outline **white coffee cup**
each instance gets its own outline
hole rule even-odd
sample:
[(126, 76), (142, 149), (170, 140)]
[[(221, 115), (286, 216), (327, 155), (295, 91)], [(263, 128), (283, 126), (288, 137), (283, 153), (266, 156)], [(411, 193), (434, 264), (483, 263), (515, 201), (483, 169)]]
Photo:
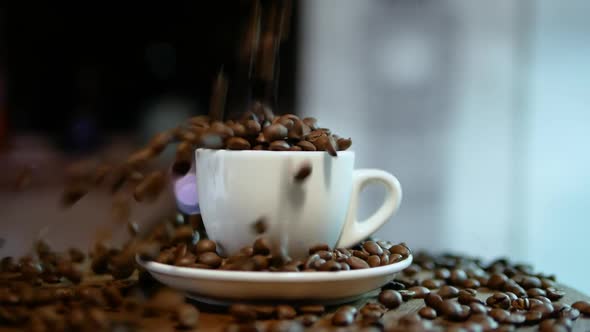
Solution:
[[(253, 230), (253, 224), (263, 217), (269, 229), (264, 235), (270, 240), (274, 248), (282, 248), (282, 253), (294, 258), (305, 256), (309, 247), (326, 242), (331, 248), (352, 246), (372, 234), (388, 220), (399, 207), (402, 195), (401, 187), (397, 179), (388, 172), (374, 169), (354, 169), (354, 152), (348, 151), (338, 152), (338, 157), (331, 157), (327, 152), (313, 152), (241, 151), (197, 149), (196, 154), (197, 189), (203, 222), (209, 238), (217, 242), (223, 254), (234, 254), (244, 247), (252, 244), (258, 235)], [(360, 192), (364, 186), (371, 183), (381, 183), (386, 190), (384, 203), (373, 215), (363, 221), (357, 220), (357, 210)], [(301, 183), (294, 182), (294, 175), (304, 163), (311, 163), (312, 173)]]

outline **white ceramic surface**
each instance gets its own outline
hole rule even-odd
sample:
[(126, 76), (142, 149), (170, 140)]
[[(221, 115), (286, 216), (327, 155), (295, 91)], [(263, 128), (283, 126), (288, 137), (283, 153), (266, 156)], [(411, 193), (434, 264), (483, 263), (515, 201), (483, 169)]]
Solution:
[(225, 304), (237, 301), (251, 302), (266, 301), (286, 301), (309, 302), (333, 304), (351, 301), (382, 286), (393, 279), (396, 273), (408, 267), (412, 261), (412, 256), (400, 262), (375, 268), (334, 272), (251, 272), (214, 270), (180, 267), (153, 262), (145, 262), (138, 258), (138, 262), (159, 281), (173, 288), (187, 292), (188, 296), (204, 302), (215, 304)]
[[(366, 238), (382, 226), (399, 207), (402, 193), (400, 184), (394, 176), (382, 170), (368, 169), (354, 170), (354, 152), (349, 151), (339, 152), (336, 158), (325, 152), (239, 151), (196, 149), (197, 187), (201, 212), (208, 236), (219, 244), (223, 254), (230, 255), (253, 243), (256, 236), (252, 231), (252, 224), (261, 217), (265, 217), (268, 227), (266, 237), (273, 242), (273, 247), (282, 249), (284, 253), (295, 258), (304, 256), (307, 248), (319, 243), (326, 243), (331, 247), (349, 247)], [(371, 183), (383, 184), (386, 190), (384, 203), (373, 215), (363, 221), (356, 220), (359, 194), (363, 187)], [(293, 176), (306, 161), (312, 165), (312, 174), (300, 184), (294, 183)]]

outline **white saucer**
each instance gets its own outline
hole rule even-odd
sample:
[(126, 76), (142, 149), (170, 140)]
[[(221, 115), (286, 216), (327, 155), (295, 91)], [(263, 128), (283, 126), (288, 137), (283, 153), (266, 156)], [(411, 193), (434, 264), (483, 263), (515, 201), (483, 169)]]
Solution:
[(261, 302), (266, 301), (307, 302), (329, 304), (335, 304), (353, 301), (367, 293), (381, 287), (393, 279), (396, 273), (408, 267), (412, 261), (412, 255), (406, 259), (390, 265), (367, 269), (332, 272), (259, 272), (216, 270), (180, 267), (154, 262), (143, 261), (137, 257), (138, 263), (151, 273), (155, 279), (173, 288), (187, 292), (187, 296), (202, 302), (218, 305), (224, 305), (234, 302)]

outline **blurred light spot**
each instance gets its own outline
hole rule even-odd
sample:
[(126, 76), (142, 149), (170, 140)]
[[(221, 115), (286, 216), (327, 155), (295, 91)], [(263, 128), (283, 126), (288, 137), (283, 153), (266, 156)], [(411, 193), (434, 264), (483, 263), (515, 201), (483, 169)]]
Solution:
[(156, 76), (161, 79), (167, 79), (176, 71), (176, 50), (170, 43), (153, 43), (146, 48), (145, 55), (146, 60), (149, 66), (150, 71)]
[(382, 51), (378, 53), (380, 58), (377, 62), (380, 66), (385, 78), (393, 84), (407, 86), (415, 86), (423, 84), (431, 77), (434, 69), (434, 63), (433, 54), (435, 54), (433, 47), (428, 38), (424, 34), (413, 32), (405, 32), (385, 42)]

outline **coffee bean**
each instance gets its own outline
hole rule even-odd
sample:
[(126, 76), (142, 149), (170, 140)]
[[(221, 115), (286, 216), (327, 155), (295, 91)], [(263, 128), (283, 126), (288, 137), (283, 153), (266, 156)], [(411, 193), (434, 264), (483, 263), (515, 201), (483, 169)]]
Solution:
[(222, 258), (219, 256), (214, 252), (204, 252), (198, 256), (198, 262), (208, 265), (208, 266), (213, 268), (217, 268), (220, 266), (222, 262)]
[(461, 304), (468, 305), (471, 303), (479, 303), (484, 304), (484, 302), (476, 297), (466, 292), (460, 291), (458, 297), (458, 302)]
[(305, 141), (298, 141), (296, 145), (300, 147), (303, 151), (315, 151), (317, 150), (315, 146), (311, 142)]
[(295, 174), (294, 179), (295, 183), (300, 183), (307, 179), (311, 174), (312, 172), (312, 167), (311, 163), (307, 162), (304, 162), (298, 169)]
[(526, 290), (528, 297), (542, 296), (546, 296), (547, 294), (545, 290), (538, 288), (530, 288)]
[(176, 308), (174, 313), (174, 317), (177, 322), (179, 327), (185, 329), (190, 329), (195, 328), (198, 324), (199, 316), (199, 312), (193, 305), (187, 304), (183, 304)]
[(449, 300), (444, 300), (440, 305), (438, 311), (444, 317), (449, 320), (462, 320), (464, 315), (464, 310), (459, 303)]
[(353, 256), (352, 256), (346, 260), (346, 262), (350, 267), (350, 268), (354, 270), (359, 269), (363, 269), (370, 268), (369, 264), (365, 261), (357, 257)]
[(380, 292), (378, 299), (381, 304), (390, 309), (394, 309), (400, 306), (402, 302), (402, 298), (401, 294), (397, 291), (393, 290), (384, 290)]
[(476, 289), (480, 287), (481, 285), (481, 284), (477, 279), (471, 278), (462, 282), (461, 285), (462, 287), (472, 289)]
[[(227, 141), (226, 145), (228, 149), (233, 150), (245, 150), (250, 149), (251, 146), (249, 142), (245, 139), (241, 137), (230, 137)], [(238, 124), (236, 125), (240, 126), (242, 125)]]
[(442, 297), (439, 295), (435, 293), (431, 292), (425, 296), (424, 301), (426, 305), (438, 311), (443, 301)]
[(459, 291), (456, 287), (445, 285), (443, 286), (441, 286), (437, 293), (444, 299), (454, 298), (458, 296), (459, 295)]
[(370, 254), (379, 256), (383, 254), (383, 250), (376, 242), (372, 241), (367, 241), (362, 244), (363, 249), (367, 251)]
[(491, 317), (484, 314), (475, 314), (470, 317), (470, 321), (479, 324), (484, 331), (491, 331), (497, 328), (498, 328), (499, 324)]
[(193, 237), (194, 235), (194, 231), (191, 225), (183, 225), (178, 227), (177, 227), (174, 232), (172, 240), (173, 243), (181, 243), (192, 242)]
[(398, 254), (403, 256), (401, 257), (408, 257), (411, 253), (409, 248), (405, 246), (400, 244), (397, 244), (388, 249), (391, 254)]
[(105, 299), (110, 307), (115, 308), (119, 307), (123, 302), (123, 297), (119, 289), (113, 286), (107, 286), (102, 289), (102, 293)]
[(504, 291), (512, 292), (513, 293), (518, 297), (523, 297), (527, 294), (525, 290), (519, 285), (515, 282), (510, 279), (508, 279), (504, 285), (503, 287)]
[(580, 311), (580, 313), (584, 315), (585, 316), (590, 316), (590, 302), (584, 301), (577, 301), (572, 304), (572, 307)]
[(283, 140), (287, 138), (288, 134), (288, 129), (284, 126), (281, 124), (276, 123), (278, 124), (273, 124), (268, 126), (263, 129), (263, 133), (266, 141), (271, 142), (279, 140)]
[(303, 326), (308, 327), (309, 327), (315, 324), (319, 319), (320, 318), (316, 315), (312, 314), (306, 314), (299, 317), (298, 320)]
[(278, 305), (276, 308), (276, 314), (278, 319), (292, 319), (296, 317), (297, 313), (295, 309), (291, 306), (289, 305)]
[(468, 279), (468, 277), (465, 271), (461, 269), (453, 269), (449, 278), (450, 282), (455, 285), (460, 285)]
[(538, 311), (542, 313), (543, 314), (543, 318), (546, 318), (553, 314), (554, 309), (553, 305), (549, 303), (543, 303), (541, 304), (535, 304), (531, 306), (530, 311)]
[(499, 292), (495, 293), (491, 296), (487, 298), (486, 302), (490, 307), (495, 308), (509, 309), (511, 304), (510, 298), (504, 293), (500, 293)]
[(416, 264), (413, 264), (409, 266), (409, 267), (402, 271), (403, 274), (407, 276), (414, 276), (420, 272), (421, 270), (420, 266)]
[(322, 305), (303, 305), (305, 306), (301, 306), (298, 308), (301, 313), (306, 314), (320, 315), (324, 313), (325, 311), (325, 307)]
[(367, 264), (368, 263), (370, 267), (375, 267), (380, 266), (381, 262), (380, 257), (375, 255), (371, 255), (367, 260)]
[(402, 300), (405, 302), (410, 300), (414, 298), (415, 296), (415, 292), (412, 291), (408, 289), (409, 290), (402, 290), (398, 291), (402, 297)]
[(427, 288), (423, 286), (413, 286), (415, 287), (411, 287), (407, 290), (414, 292), (414, 297), (419, 299), (423, 299), (426, 295), (430, 293), (430, 290)]
[(488, 308), (484, 305), (482, 303), (476, 302), (469, 302), (471, 303), (467, 304), (469, 306), (471, 314), (487, 314), (488, 310)]
[(356, 308), (355, 308), (351, 306), (343, 306), (338, 309), (334, 314), (331, 319), (332, 325), (337, 326), (346, 326), (351, 325), (354, 321), (354, 320), (356, 313)]
[(352, 145), (352, 141), (351, 138), (339, 138), (336, 143), (338, 152), (339, 151), (343, 151), (348, 149)]
[(495, 273), (490, 276), (486, 286), (491, 289), (497, 290), (502, 288), (508, 279), (505, 274)]
[(547, 297), (552, 301), (556, 301), (562, 298), (565, 294), (565, 292), (556, 289), (552, 287), (550, 287), (546, 289)]
[(255, 311), (257, 316), (257, 319), (268, 319), (272, 318), (275, 313), (275, 309), (273, 306), (269, 305), (256, 305), (252, 307)]
[(257, 313), (252, 306), (247, 305), (243, 304), (232, 304), (229, 308), (230, 313), (236, 321), (241, 322), (248, 322), (256, 320), (257, 317)]
[(531, 305), (530, 306), (530, 302), (528, 298), (520, 298), (512, 300), (512, 307), (519, 310), (529, 310)]
[(213, 241), (207, 239), (203, 239), (198, 241), (194, 247), (194, 253), (199, 254), (207, 252), (216, 252), (217, 248), (216, 243)]
[(443, 282), (442, 280), (434, 279), (427, 279), (422, 281), (422, 286), (423, 286), (429, 289), (437, 289), (443, 286)]
[(504, 323), (508, 318), (511, 315), (510, 312), (504, 309), (500, 308), (494, 308), (489, 312), (489, 316), (491, 317), (499, 323)]
[(223, 148), (224, 144), (224, 135), (220, 134), (216, 132), (210, 128), (203, 134), (200, 140), (199, 145), (201, 147), (207, 149), (219, 149)]
[(558, 318), (566, 318), (571, 320), (575, 320), (579, 318), (581, 313), (578, 309), (569, 306), (565, 306), (559, 310), (558, 314)]
[[(341, 264), (337, 262), (332, 260), (326, 262), (320, 266), (319, 266), (318, 270), (323, 271), (340, 271), (341, 269)], [(324, 259), (319, 258), (322, 260)]]
[(422, 318), (432, 320), (436, 318), (437, 317), (437, 313), (436, 312), (433, 308), (429, 307), (422, 307), (418, 312), (418, 313)]
[(254, 323), (256, 322), (245, 322), (247, 323), (235, 324), (231, 324), (227, 325), (224, 329), (225, 332), (261, 332), (261, 329)]
[(543, 317), (543, 313), (538, 311), (529, 311), (525, 313), (525, 323), (528, 325), (533, 325), (539, 323)]
[(268, 325), (266, 331), (271, 332), (302, 332), (304, 331), (304, 327), (302, 323), (295, 321), (273, 321)]
[(353, 256), (354, 256), (366, 261), (369, 258), (370, 254), (363, 250), (353, 250)]
[(285, 141), (281, 140), (277, 140), (270, 143), (269, 148), (269, 150), (274, 151), (287, 151), (290, 149), (290, 145)]

